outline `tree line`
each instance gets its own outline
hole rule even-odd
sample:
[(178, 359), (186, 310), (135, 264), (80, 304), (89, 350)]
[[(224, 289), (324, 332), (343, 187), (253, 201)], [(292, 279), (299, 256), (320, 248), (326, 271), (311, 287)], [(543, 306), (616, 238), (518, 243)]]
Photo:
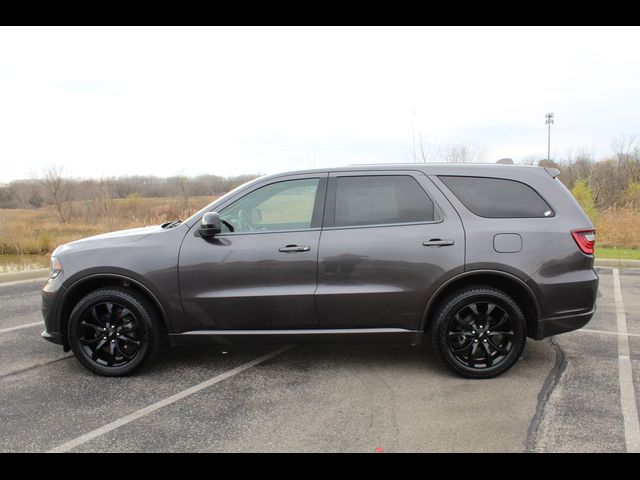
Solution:
[(550, 166), (560, 169), (559, 179), (568, 187), (593, 221), (597, 219), (599, 213), (619, 209), (627, 209), (636, 210), (640, 209), (640, 139), (635, 136), (622, 136), (612, 143), (613, 153), (605, 158), (595, 161), (588, 153), (582, 153), (558, 162), (543, 160), (536, 162), (541, 166)]
[[(559, 178), (572, 192), (592, 219), (597, 218), (597, 212), (603, 212), (612, 209), (625, 208), (640, 209), (640, 138), (635, 135), (623, 135), (612, 140), (611, 153), (603, 158), (595, 159), (588, 153), (584, 151), (576, 155), (568, 154), (563, 158), (549, 159), (529, 157), (521, 161), (520, 164), (557, 168), (560, 172)], [(414, 140), (414, 150), (413, 161), (427, 163), (435, 161), (450, 163), (468, 163), (487, 162), (483, 147), (470, 143), (453, 143), (444, 147), (432, 148), (420, 133)], [(500, 159), (497, 163), (513, 163), (512, 159)]]
[[(84, 201), (96, 214), (107, 217), (113, 208), (115, 199), (162, 197), (174, 198), (180, 202), (182, 210), (187, 210), (190, 197), (220, 195), (258, 176), (253, 174), (225, 177), (214, 175), (202, 175), (191, 177), (180, 175), (168, 177), (144, 176), (125, 176), (96, 179), (79, 179), (71, 177), (61, 166), (51, 166), (25, 180), (16, 180), (0, 186), (0, 208), (11, 209), (19, 208), (30, 209), (51, 206), (60, 223), (70, 222), (74, 214), (73, 202)], [(583, 152), (575, 156), (569, 155), (565, 158), (549, 160), (530, 157), (521, 163), (556, 168), (560, 170), (560, 179), (572, 192), (593, 220), (599, 212), (617, 208), (640, 209), (640, 138), (633, 136), (622, 136), (612, 142), (612, 155), (597, 160)], [(414, 160), (428, 163), (433, 160), (446, 161), (454, 163), (483, 161), (482, 148), (469, 144), (452, 145), (446, 150), (447, 154), (431, 159), (422, 137), (419, 137)]]
[(258, 175), (250, 174), (227, 177), (212, 175), (202, 175), (191, 177), (180, 175), (168, 177), (144, 176), (125, 176), (96, 179), (79, 179), (71, 177), (61, 166), (49, 166), (30, 178), (23, 180), (16, 180), (0, 186), (0, 208), (13, 209), (17, 208), (30, 209), (52, 206), (61, 224), (69, 222), (73, 215), (73, 203), (79, 201), (91, 202), (98, 214), (106, 215), (116, 199), (135, 198), (176, 198), (181, 200), (184, 205), (188, 205), (190, 197), (201, 196), (213, 196), (223, 194), (244, 183), (258, 177)]

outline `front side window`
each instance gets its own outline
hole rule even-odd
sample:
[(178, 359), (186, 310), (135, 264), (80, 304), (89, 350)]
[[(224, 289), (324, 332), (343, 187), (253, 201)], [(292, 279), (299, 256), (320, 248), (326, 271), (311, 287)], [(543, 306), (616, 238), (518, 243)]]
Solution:
[(223, 221), (223, 232), (231, 231), (229, 225), (233, 228), (233, 232), (251, 232), (307, 229), (311, 227), (313, 214), (319, 182), (319, 178), (311, 178), (307, 179), (292, 180), (275, 183), (260, 188), (246, 195), (222, 210), (219, 215)]
[(353, 176), (337, 177), (336, 182), (336, 200), (334, 226), (356, 226), (434, 221), (434, 203), (413, 177), (406, 175), (381, 176)]
[(484, 177), (454, 176), (440, 176), (438, 177), (464, 205), (467, 209), (478, 216), (492, 218), (527, 218), (550, 217), (554, 215), (553, 210), (537, 192), (527, 185), (517, 181), (505, 179)]

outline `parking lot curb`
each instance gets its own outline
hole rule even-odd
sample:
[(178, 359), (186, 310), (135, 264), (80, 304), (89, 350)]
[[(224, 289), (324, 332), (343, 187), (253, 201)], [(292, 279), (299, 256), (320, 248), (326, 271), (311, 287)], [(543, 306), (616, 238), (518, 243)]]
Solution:
[(601, 259), (595, 258), (595, 267), (604, 267), (627, 268), (640, 268), (640, 260), (622, 259)]
[(0, 273), (0, 284), (4, 283), (20, 281), (24, 280), (41, 279), (46, 279), (48, 276), (48, 269), (37, 269), (33, 270), (19, 271), (16, 272)]

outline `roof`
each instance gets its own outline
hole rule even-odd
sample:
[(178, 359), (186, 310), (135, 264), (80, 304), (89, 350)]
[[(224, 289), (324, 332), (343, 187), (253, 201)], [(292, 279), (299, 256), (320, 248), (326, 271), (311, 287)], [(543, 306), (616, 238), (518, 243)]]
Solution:
[(309, 169), (293, 171), (283, 172), (273, 175), (267, 177), (277, 177), (285, 175), (336, 172), (357, 171), (361, 170), (374, 171), (409, 171), (407, 170), (419, 171), (431, 175), (458, 175), (462, 174), (472, 176), (506, 176), (515, 175), (513, 176), (536, 174), (544, 173), (553, 176), (557, 176), (557, 170), (543, 167), (525, 165), (469, 163), (378, 163), (374, 164), (360, 164), (341, 167)]

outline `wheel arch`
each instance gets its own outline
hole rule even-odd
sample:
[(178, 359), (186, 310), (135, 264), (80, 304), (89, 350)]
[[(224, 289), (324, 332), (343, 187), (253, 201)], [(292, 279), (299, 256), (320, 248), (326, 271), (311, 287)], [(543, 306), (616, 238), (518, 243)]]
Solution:
[(65, 291), (60, 303), (57, 314), (59, 326), (65, 349), (69, 348), (67, 340), (67, 331), (70, 313), (79, 300), (89, 293), (100, 288), (109, 287), (123, 287), (134, 290), (141, 294), (149, 300), (160, 316), (165, 333), (171, 332), (170, 323), (165, 309), (160, 301), (150, 288), (140, 281), (124, 274), (116, 273), (95, 273), (83, 277), (73, 282)]
[(429, 299), (421, 320), (420, 330), (425, 331), (429, 330), (433, 321), (433, 315), (444, 300), (452, 293), (468, 286), (481, 285), (496, 288), (511, 296), (518, 304), (523, 311), (527, 327), (527, 336), (532, 338), (536, 337), (540, 312), (540, 307), (538, 299), (535, 294), (525, 282), (514, 275), (505, 272), (494, 270), (475, 270), (462, 273), (450, 279), (438, 288)]

